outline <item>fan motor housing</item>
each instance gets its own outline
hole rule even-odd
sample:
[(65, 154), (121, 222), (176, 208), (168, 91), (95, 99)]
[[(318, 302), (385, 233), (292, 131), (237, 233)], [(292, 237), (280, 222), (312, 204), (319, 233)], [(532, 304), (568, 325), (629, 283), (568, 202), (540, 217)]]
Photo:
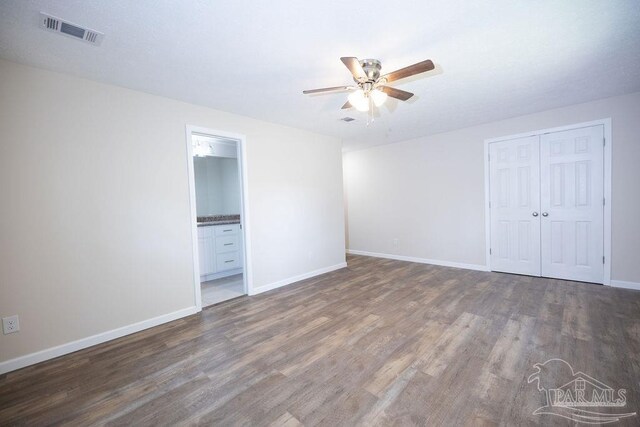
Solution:
[[(381, 61), (374, 59), (364, 59), (359, 61), (370, 83), (371, 82), (375, 82), (380, 76), (381, 66)], [(355, 78), (353, 79), (358, 82)]]

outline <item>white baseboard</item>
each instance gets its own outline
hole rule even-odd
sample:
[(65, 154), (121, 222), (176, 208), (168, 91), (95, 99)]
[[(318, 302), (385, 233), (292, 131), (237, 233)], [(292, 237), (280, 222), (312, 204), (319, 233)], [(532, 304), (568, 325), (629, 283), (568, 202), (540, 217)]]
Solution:
[(0, 374), (5, 373), (74, 352), (89, 347), (131, 334), (137, 332), (194, 314), (200, 311), (194, 306), (160, 316), (122, 327), (101, 333), (88, 337), (15, 358), (0, 363)]
[(465, 269), (481, 271), (489, 271), (488, 267), (484, 265), (471, 264), (446, 261), (421, 258), (398, 255), (381, 253), (377, 253), (358, 250), (347, 250), (347, 253), (355, 255), (360, 255), (397, 260), (404, 261), (427, 264), (449, 267)]
[(303, 280), (340, 269), (347, 267), (347, 263), (343, 262), (338, 264), (313, 271), (296, 276), (285, 279), (280, 281), (265, 285), (250, 290), (249, 295), (255, 295), (274, 289), (294, 283)]
[(613, 287), (623, 288), (627, 289), (640, 290), (640, 283), (636, 282), (623, 281), (619, 280), (611, 280), (609, 284)]
[[(445, 261), (420, 258), (397, 255), (371, 252), (356, 250), (346, 250), (350, 254), (368, 256), (382, 258), (421, 263), (458, 268), (482, 271), (490, 271), (487, 267), (483, 265), (469, 264)], [(640, 283), (635, 282), (616, 280), (610, 280), (610, 286), (615, 287), (636, 290), (640, 290)]]
[(201, 282), (219, 279), (243, 273), (244, 269), (241, 267), (242, 268), (238, 268), (221, 272), (209, 274), (208, 275), (200, 276), (200, 280)]

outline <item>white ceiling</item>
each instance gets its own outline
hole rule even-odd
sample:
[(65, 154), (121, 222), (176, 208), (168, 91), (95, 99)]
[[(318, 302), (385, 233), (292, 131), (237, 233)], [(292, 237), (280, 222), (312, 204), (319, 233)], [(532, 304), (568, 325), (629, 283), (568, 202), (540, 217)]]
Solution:
[[(0, 57), (227, 111), (342, 138), (346, 149), (393, 142), (628, 92), (640, 91), (640, 1), (604, 0), (372, 1), (300, 1), (112, 0), (0, 0)], [(349, 73), (338, 58), (344, 56), (380, 59), (384, 73), (429, 58), (438, 66), (432, 72), (395, 83), (396, 87), (416, 93), (408, 103), (387, 102), (375, 122), (367, 126), (365, 113), (340, 110), (347, 94), (303, 96), (301, 90), (353, 83)], [(106, 33), (102, 45), (97, 47), (41, 30), (37, 25), (39, 11)], [(347, 115), (358, 119), (348, 124), (337, 120)]]

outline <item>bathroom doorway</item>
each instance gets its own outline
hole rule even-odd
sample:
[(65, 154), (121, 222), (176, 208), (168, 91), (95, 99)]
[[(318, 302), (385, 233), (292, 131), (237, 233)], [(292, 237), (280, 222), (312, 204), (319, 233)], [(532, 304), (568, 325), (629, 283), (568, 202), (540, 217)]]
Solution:
[(221, 132), (187, 126), (189, 172), (192, 218), (192, 234), (194, 241), (194, 277), (197, 306), (206, 307), (248, 294), (246, 222), (244, 195), (244, 178), (243, 169), (244, 137)]

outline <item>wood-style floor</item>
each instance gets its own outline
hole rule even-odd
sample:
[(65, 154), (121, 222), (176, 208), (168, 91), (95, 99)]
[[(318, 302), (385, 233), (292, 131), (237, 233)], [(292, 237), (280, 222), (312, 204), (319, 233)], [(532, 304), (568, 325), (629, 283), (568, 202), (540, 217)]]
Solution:
[[(267, 425), (504, 425), (573, 424), (559, 416), (531, 414), (546, 402), (543, 394), (526, 379), (535, 371), (532, 365), (560, 357), (579, 370), (616, 389), (627, 389), (627, 406), (610, 411), (631, 412), (640, 411), (640, 292), (556, 280), (480, 272), (349, 255), (347, 268), (257, 296), (238, 298), (209, 308), (199, 314), (0, 377), (0, 425), (181, 425), (185, 424), (262, 426)], [(619, 425), (639, 425), (639, 417), (624, 418)]]

